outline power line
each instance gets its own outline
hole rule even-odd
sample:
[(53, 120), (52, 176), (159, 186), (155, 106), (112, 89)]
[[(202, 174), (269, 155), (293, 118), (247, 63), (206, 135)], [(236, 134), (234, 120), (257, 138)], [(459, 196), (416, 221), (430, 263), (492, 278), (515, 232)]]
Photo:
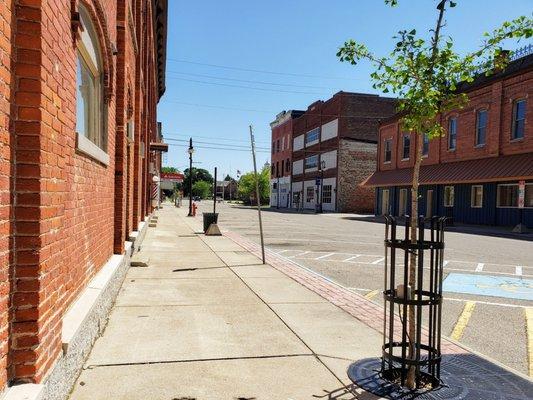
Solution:
[[(214, 79), (231, 81), (249, 83), (261, 84), (266, 85), (294, 87), (316, 89), (322, 89), (335, 91), (336, 90), (340, 90), (340, 88), (325, 87), (321, 86), (300, 85), (284, 83), (280, 83), (268, 82), (253, 80), (247, 80), (232, 78), (222, 77), (210, 75), (199, 74), (191, 73), (176, 71), (167, 70), (166, 73), (172, 73), (190, 76), (200, 77)], [(176, 79), (174, 78), (169, 78), (167, 74), (167, 79)]]
[(166, 98), (163, 98), (162, 103), (165, 103), (178, 104), (196, 107), (211, 108), (222, 109), (226, 110), (241, 111), (251, 112), (264, 113), (273, 114), (277, 112), (275, 111), (271, 111), (251, 109), (240, 108), (223, 106), (217, 105), (213, 105), (194, 103), (182, 102), (180, 101), (166, 100)]
[[(240, 148), (251, 149), (250, 146), (239, 145), (211, 142), (199, 141), (195, 140), (194, 143), (204, 144), (211, 145), (222, 146), (232, 148)], [(166, 140), (170, 141), (183, 142), (189, 142), (189, 140), (182, 139), (178, 139), (168, 138)], [(256, 147), (256, 148), (264, 150), (270, 150), (269, 148), (263, 147)]]
[(330, 77), (317, 75), (305, 74), (292, 73), (286, 72), (272, 71), (253, 69), (232, 66), (203, 63), (193, 61), (170, 58), (167, 58), (167, 60), (180, 63), (184, 63), (189, 64), (206, 66), (218, 68), (236, 70), (241, 71), (261, 73), (268, 74), (277, 75), (281, 75), (297, 77), (316, 78), (322, 79), (345, 80), (355, 80), (354, 78), (340, 77)]
[[(194, 146), (194, 148), (207, 149), (219, 150), (234, 151), (247, 152), (251, 152), (251, 149), (243, 149), (223, 148), (218, 147), (200, 146)], [(170, 142), (169, 146), (188, 148), (188, 145), (175, 144), (171, 143)], [(270, 151), (263, 150), (259, 150), (256, 152), (265, 153), (270, 153)]]
[(251, 86), (237, 85), (223, 83), (217, 82), (211, 82), (205, 81), (174, 77), (169, 79), (174, 79), (184, 81), (195, 83), (206, 84), (220, 86), (237, 88), (253, 90), (273, 92), (280, 93), (303, 94), (319, 95), (324, 94), (319, 92), (311, 92), (295, 91), (279, 89), (272, 89), (255, 87)]
[[(220, 137), (206, 136), (202, 136), (194, 134), (186, 134), (168, 133), (164, 133), (164, 137), (166, 138), (170, 136), (171, 137), (177, 136), (180, 137), (188, 137), (186, 138), (192, 137), (193, 139), (197, 138), (208, 139), (212, 139), (222, 141), (240, 142), (244, 142), (248, 143), (250, 142), (249, 140), (241, 139), (224, 138)], [(270, 144), (270, 140), (259, 140), (255, 142), (258, 143), (266, 143)]]

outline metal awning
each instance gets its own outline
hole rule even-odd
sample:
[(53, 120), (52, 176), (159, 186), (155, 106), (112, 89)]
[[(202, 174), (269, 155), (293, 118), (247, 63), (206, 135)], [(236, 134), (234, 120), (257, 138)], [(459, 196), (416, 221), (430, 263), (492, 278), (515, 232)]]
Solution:
[[(533, 153), (502, 156), (497, 156), (480, 159), (451, 162), (422, 166), (420, 172), (420, 184), (424, 185), (435, 184), (449, 184), (493, 182), (524, 180), (533, 179)], [(374, 187), (399, 186), (410, 186), (412, 182), (413, 168), (403, 168), (386, 171), (377, 171), (363, 182), (361, 186)]]
[(153, 151), (168, 152), (168, 144), (163, 142), (151, 142), (150, 145), (150, 150)]

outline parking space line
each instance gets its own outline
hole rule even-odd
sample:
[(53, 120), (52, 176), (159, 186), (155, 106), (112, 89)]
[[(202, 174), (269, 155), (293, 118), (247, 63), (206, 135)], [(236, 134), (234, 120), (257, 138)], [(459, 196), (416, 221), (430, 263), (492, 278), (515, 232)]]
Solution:
[(475, 269), (475, 272), (482, 272), (485, 264), (483, 263), (478, 263)]
[(527, 331), (527, 340), (528, 358), (529, 376), (533, 376), (533, 307), (525, 308), (525, 315)]
[(327, 258), (335, 254), (336, 253), (329, 253), (322, 256), (318, 256), (320, 257), (315, 258), (315, 260), (319, 260)]
[(305, 251), (299, 254), (293, 255), (286, 258), (292, 258), (297, 257), (310, 253), (310, 251)]
[(444, 260), (443, 263), (443, 267), (446, 267), (448, 265), (449, 261), (450, 260)]
[(515, 275), (520, 276), (522, 276), (523, 272), (522, 266), (516, 266), (515, 269)]
[(361, 256), (360, 254), (356, 254), (356, 255), (349, 257), (341, 261), (342, 262), (350, 262), (350, 261), (355, 259)]
[(374, 290), (364, 295), (364, 297), (370, 300), (374, 298), (379, 292), (379, 290)]
[(453, 339), (458, 341), (460, 340), (467, 325), (470, 319), (476, 304), (474, 301), (468, 301), (465, 305), (463, 310), (450, 336)]
[(384, 261), (386, 259), (383, 257), (379, 259), (371, 263), (371, 264), (375, 265), (380, 263)]

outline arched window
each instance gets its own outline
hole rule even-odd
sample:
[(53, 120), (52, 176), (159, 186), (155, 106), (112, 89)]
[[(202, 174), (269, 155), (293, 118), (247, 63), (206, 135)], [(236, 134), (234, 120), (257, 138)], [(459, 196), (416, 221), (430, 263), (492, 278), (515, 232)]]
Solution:
[(76, 130), (78, 138), (78, 148), (82, 151), (107, 164), (108, 160), (107, 154), (101, 154), (107, 150), (107, 137), (105, 126), (103, 79), (103, 68), (102, 57), (97, 34), (90, 16), (86, 8), (80, 4), (79, 11), (81, 26), (77, 49), (77, 69), (76, 80), (77, 90), (76, 113)]

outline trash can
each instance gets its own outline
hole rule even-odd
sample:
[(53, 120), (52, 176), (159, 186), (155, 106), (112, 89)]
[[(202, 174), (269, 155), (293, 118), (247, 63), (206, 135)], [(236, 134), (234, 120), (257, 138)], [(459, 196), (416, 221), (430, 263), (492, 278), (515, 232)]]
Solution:
[(216, 224), (218, 220), (218, 213), (203, 213), (203, 223), (204, 233), (206, 232), (210, 225), (214, 223)]

